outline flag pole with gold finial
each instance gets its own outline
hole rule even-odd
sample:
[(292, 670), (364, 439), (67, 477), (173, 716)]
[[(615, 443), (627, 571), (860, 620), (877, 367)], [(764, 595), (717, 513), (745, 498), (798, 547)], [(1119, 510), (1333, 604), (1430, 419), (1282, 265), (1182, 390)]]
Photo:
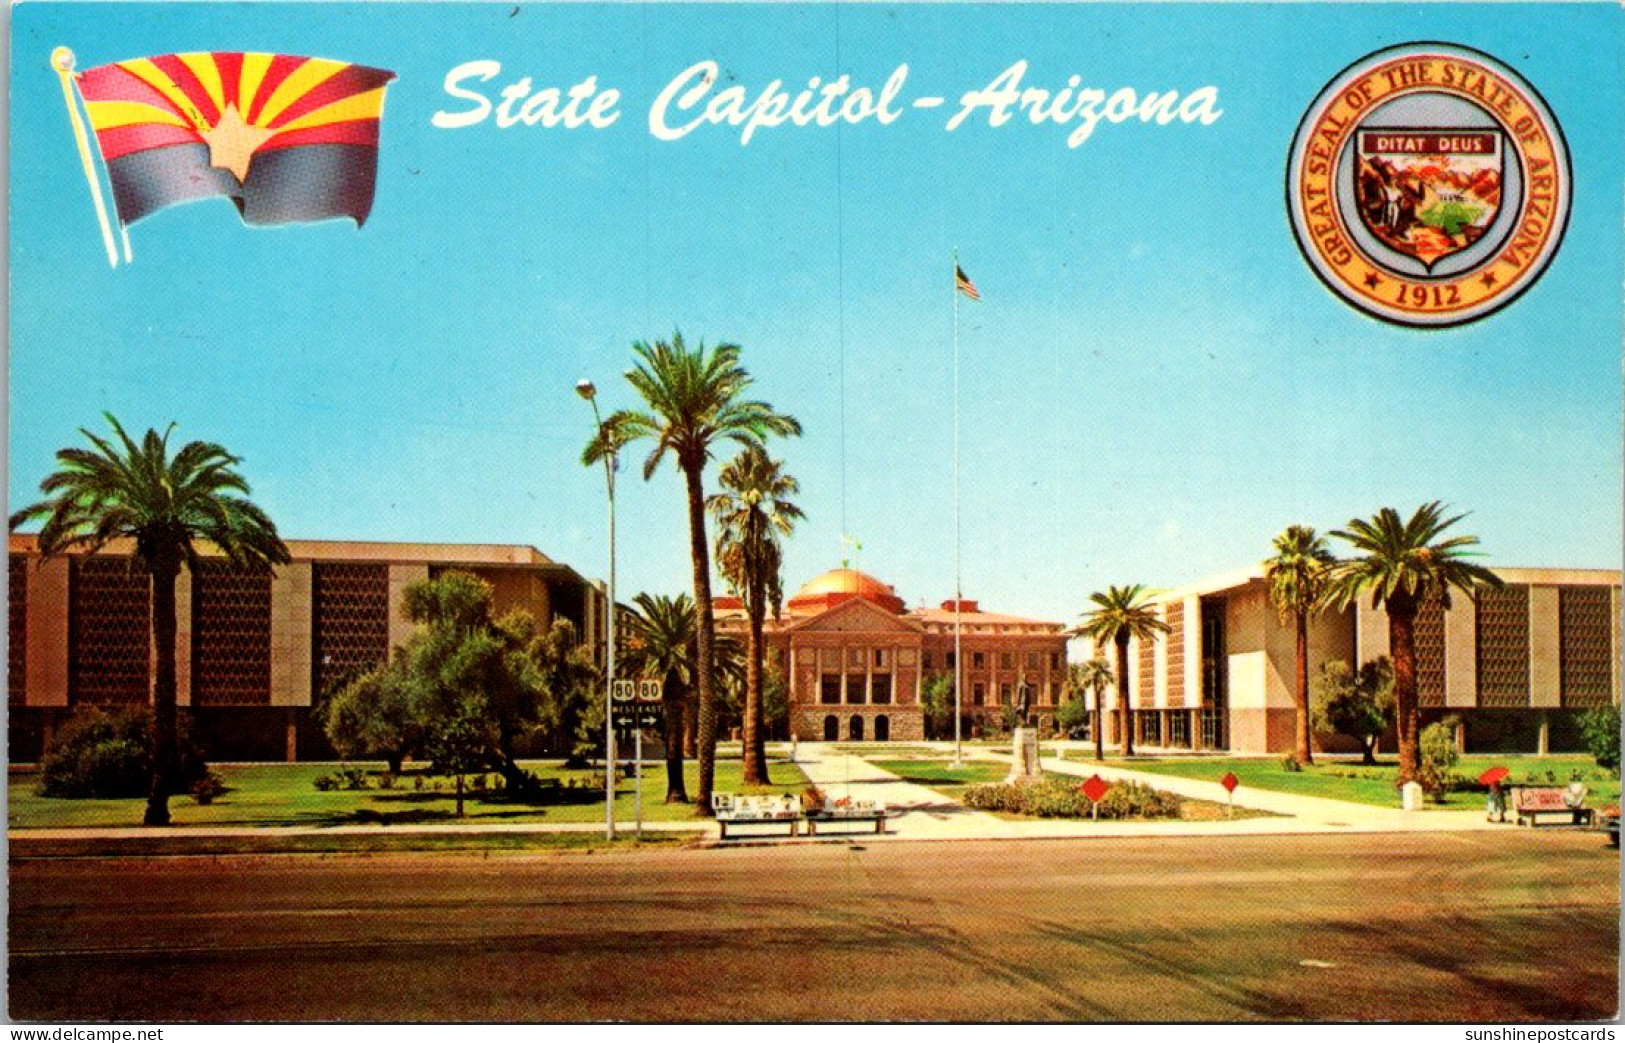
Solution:
[(75, 76), (75, 56), (67, 47), (57, 47), (51, 54), (51, 65), (59, 75), (75, 139), (100, 226), (110, 266), (117, 267), (118, 254), (100, 184), (92, 157), (88, 135), (76, 101)]

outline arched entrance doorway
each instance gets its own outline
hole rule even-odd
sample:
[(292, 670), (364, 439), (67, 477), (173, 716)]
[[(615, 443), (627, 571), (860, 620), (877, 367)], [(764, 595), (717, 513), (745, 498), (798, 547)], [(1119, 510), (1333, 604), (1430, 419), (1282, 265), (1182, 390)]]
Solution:
[(824, 741), (836, 741), (839, 737), (839, 728), (838, 719), (833, 715), (829, 715), (824, 719), (823, 732)]
[(857, 714), (851, 717), (849, 724), (849, 739), (855, 741), (860, 741), (864, 739), (864, 727), (863, 718)]
[(889, 720), (887, 715), (880, 715), (876, 717), (874, 724), (874, 737), (876, 741), (889, 741)]

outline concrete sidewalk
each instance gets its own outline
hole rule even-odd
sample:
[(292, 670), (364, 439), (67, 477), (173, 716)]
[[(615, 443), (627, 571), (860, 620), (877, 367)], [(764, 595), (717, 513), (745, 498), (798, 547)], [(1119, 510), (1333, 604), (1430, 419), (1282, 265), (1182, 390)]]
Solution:
[[(1504, 830), (1514, 828), (1505, 823), (1490, 823), (1481, 811), (1430, 810), (1409, 812), (1403, 810), (1255, 788), (1240, 784), (1233, 797), (1236, 805), (1290, 818), (1297, 826), (1290, 832), (1367, 832)], [(1106, 781), (1134, 781), (1188, 798), (1224, 804), (1231, 798), (1219, 783), (1157, 773), (1143, 772), (1051, 756), (1040, 758), (1043, 769), (1084, 779), (1097, 773)], [(973, 754), (981, 758), (1010, 764), (1014, 755), (981, 748)]]
[[(795, 762), (826, 794), (884, 801), (896, 816), (888, 821), (887, 838), (903, 840), (953, 839), (978, 840), (1031, 838), (1274, 835), (1326, 833), (1370, 833), (1484, 830), (1512, 830), (1512, 826), (1487, 822), (1481, 813), (1438, 811), (1411, 812), (1244, 787), (1238, 788), (1236, 806), (1269, 812), (1270, 816), (1210, 821), (1099, 821), (1083, 819), (1012, 819), (962, 808), (928, 787), (905, 782), (858, 756), (835, 749), (833, 744), (802, 744)], [(1224, 803), (1227, 795), (1219, 784), (1112, 768), (1050, 756), (1040, 759), (1044, 769), (1081, 778), (1097, 773), (1109, 780), (1134, 780), (1186, 797)], [(983, 747), (966, 746), (966, 758), (1009, 763), (1012, 755)]]

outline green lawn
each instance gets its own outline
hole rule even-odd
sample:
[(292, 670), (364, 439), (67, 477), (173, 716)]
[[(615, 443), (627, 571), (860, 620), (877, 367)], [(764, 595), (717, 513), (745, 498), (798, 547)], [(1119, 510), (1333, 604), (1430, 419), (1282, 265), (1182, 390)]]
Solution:
[[(1322, 760), (1297, 772), (1284, 771), (1279, 760), (1263, 758), (1150, 758), (1108, 759), (1105, 764), (1138, 771), (1218, 782), (1227, 772), (1234, 772), (1241, 785), (1378, 806), (1398, 807), (1399, 799), (1394, 783), (1397, 766), (1389, 760), (1370, 767), (1347, 761)], [(1621, 782), (1617, 774), (1598, 768), (1588, 756), (1469, 755), (1462, 758), (1453, 773), (1473, 782), (1489, 767), (1499, 765), (1510, 768), (1512, 782), (1545, 785), (1567, 785), (1576, 774), (1589, 787), (1588, 806), (1618, 802)], [(1426, 807), (1453, 810), (1483, 809), (1486, 797), (1482, 790), (1448, 792), (1442, 804), (1429, 803)], [(1093, 756), (1078, 750), (1067, 753), (1068, 760), (1091, 761)]]
[[(428, 780), (420, 770), (410, 769), (397, 779), (393, 789), (317, 791), (314, 778), (335, 771), (331, 765), (268, 764), (218, 768), (229, 790), (210, 805), (199, 805), (189, 797), (172, 798), (171, 809), (176, 825), (249, 826), (335, 825), (455, 822), (454, 803), (445, 779)], [(13, 770), (9, 778), (8, 824), (11, 829), (136, 826), (140, 823), (143, 800), (74, 800), (41, 797), (37, 792), (37, 774)], [(570, 793), (579, 803), (539, 805), (503, 803), (499, 792), (470, 794), (465, 807), (467, 821), (561, 823), (601, 821), (604, 814), (602, 789)], [(741, 763), (718, 759), (714, 789), (729, 792), (799, 792), (806, 784), (806, 777), (796, 766), (780, 762), (769, 765), (775, 785), (763, 788), (740, 786)], [(650, 763), (644, 765), (643, 814), (645, 821), (684, 821), (699, 818), (691, 804), (665, 805), (665, 766)], [(634, 814), (633, 783), (629, 776), (618, 783), (615, 810), (618, 822), (631, 822)], [(594, 771), (566, 771), (557, 763), (526, 763), (538, 775), (566, 780), (588, 778)], [(697, 784), (697, 765), (687, 762), (684, 772), (691, 795)], [(418, 778), (424, 778), (426, 789), (416, 789)], [(363, 765), (379, 771), (382, 765)]]
[(622, 824), (613, 843), (601, 831), (536, 833), (364, 833), (227, 836), (193, 835), (74, 839), (10, 839), (9, 857), (13, 859), (46, 858), (171, 856), (222, 856), (268, 854), (385, 854), (397, 852), (428, 853), (524, 853), (557, 852), (585, 854), (680, 847), (706, 835), (698, 826), (693, 831), (646, 831), (640, 838), (631, 836), (629, 828)]
[(898, 776), (904, 781), (928, 787), (949, 796), (955, 796), (967, 786), (1002, 782), (1010, 771), (1009, 765), (990, 761), (968, 761), (955, 769), (948, 760), (888, 759), (873, 759), (868, 763)]

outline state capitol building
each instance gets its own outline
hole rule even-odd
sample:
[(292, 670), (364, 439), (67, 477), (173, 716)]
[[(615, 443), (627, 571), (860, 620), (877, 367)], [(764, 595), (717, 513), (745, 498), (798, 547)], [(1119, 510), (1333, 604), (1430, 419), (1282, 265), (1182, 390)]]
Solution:
[[(926, 736), (921, 694), (930, 677), (954, 674), (955, 617), (960, 621), (964, 692), (963, 709), (967, 734), (1002, 719), (1006, 707), (1016, 705), (1020, 684), (1029, 686), (1031, 713), (1053, 728), (1056, 705), (1064, 695), (1067, 638), (1063, 624), (984, 611), (974, 600), (945, 601), (937, 608), (908, 608), (891, 586), (861, 571), (841, 567), (813, 578), (788, 599), (780, 619), (765, 620), (766, 661), (776, 664), (787, 681), (791, 732), (798, 740), (920, 740)], [(747, 623), (740, 599), (720, 596), (715, 602), (718, 630), (742, 637)]]

